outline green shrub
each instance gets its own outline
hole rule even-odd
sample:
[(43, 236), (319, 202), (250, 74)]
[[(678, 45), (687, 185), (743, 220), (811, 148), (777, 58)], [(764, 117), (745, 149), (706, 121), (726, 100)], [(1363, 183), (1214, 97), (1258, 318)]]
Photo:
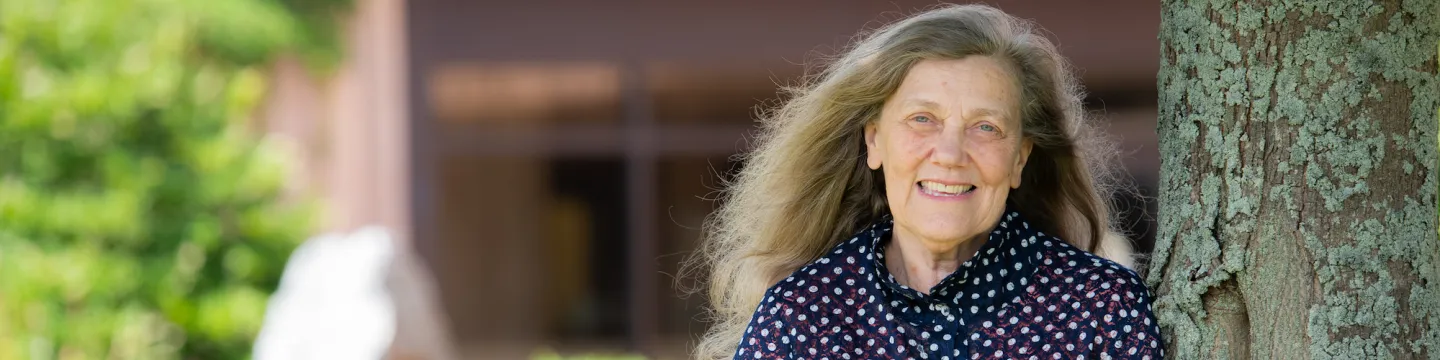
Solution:
[(312, 202), (280, 199), (285, 177), (284, 159), (274, 145), (259, 140), (250, 121), (266, 87), (263, 67), (280, 52), (300, 53), (314, 65), (331, 64), (339, 55), (332, 24), (349, 0), (0, 0), (0, 359), (222, 359), (247, 357), (267, 300), (293, 247), (311, 233)]

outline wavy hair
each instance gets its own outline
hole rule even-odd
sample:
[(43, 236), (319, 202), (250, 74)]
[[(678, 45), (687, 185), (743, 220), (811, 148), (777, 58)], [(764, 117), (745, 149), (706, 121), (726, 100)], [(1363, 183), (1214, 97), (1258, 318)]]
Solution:
[(1109, 200), (1115, 187), (1113, 146), (1093, 128), (1081, 106), (1082, 92), (1064, 59), (1034, 25), (984, 5), (949, 5), (928, 10), (866, 34), (819, 72), (802, 78), (800, 85), (784, 88), (788, 100), (761, 115), (761, 128), (752, 151), (738, 156), (745, 167), (722, 188), (720, 207), (704, 222), (705, 243), (686, 264), (687, 272), (708, 272), (708, 313), (713, 324), (694, 351), (698, 359), (719, 359), (732, 357), (753, 312), (767, 288), (888, 212), (882, 174), (866, 167), (863, 127), (877, 118), (886, 99), (893, 94), (913, 64), (926, 59), (958, 59), (970, 56), (992, 56), (1009, 63), (1022, 88), (1022, 135), (1034, 143), (1020, 187), (1011, 191), (1008, 200), (1041, 230), (1102, 256), (1113, 247), (1127, 259), (1114, 259), (1130, 267), (1128, 243), (1114, 231)]

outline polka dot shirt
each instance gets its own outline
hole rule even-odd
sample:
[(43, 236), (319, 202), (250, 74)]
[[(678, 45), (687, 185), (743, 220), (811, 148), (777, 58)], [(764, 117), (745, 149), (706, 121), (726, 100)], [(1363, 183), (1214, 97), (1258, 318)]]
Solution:
[(1152, 315), (1150, 294), (1137, 273), (1122, 266), (1079, 249), (1030, 227), (1016, 211), (1009, 211), (976, 254), (930, 290), (928, 295), (901, 284), (885, 269), (883, 249), (887, 242), (894, 222), (888, 215), (814, 262), (804, 266), (766, 291), (735, 354), (736, 359), (1135, 359), (1162, 359), (1164, 354), (1157, 322)]

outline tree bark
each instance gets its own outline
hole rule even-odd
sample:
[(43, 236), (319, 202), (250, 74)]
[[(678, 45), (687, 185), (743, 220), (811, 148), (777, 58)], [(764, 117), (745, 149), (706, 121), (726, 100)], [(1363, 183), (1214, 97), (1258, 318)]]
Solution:
[(1440, 39), (1440, 1), (1163, 1), (1158, 131), (1161, 157), (1159, 234), (1147, 277), (1158, 298), (1155, 310), (1167, 343), (1167, 354), (1177, 358), (1440, 359), (1440, 245), (1437, 241), (1437, 109), (1440, 99), (1436, 52)]

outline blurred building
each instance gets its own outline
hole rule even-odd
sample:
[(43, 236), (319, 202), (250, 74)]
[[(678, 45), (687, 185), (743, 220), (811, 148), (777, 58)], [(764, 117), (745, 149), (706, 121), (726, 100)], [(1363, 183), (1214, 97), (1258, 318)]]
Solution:
[[(693, 249), (722, 178), (738, 169), (729, 157), (745, 149), (757, 109), (778, 102), (777, 84), (794, 84), (807, 63), (838, 52), (860, 29), (871, 29), (933, 4), (929, 1), (805, 0), (783, 1), (613, 1), (543, 0), (516, 2), (445, 0), (362, 0), (347, 27), (350, 56), (341, 68), (319, 77), (294, 60), (277, 62), (266, 116), (268, 131), (295, 139), (303, 177), (296, 184), (325, 200), (328, 230), (345, 230), (368, 224), (386, 225), (422, 256), (437, 281), (443, 313), (456, 347), (465, 358), (525, 358), (538, 349), (633, 352), (660, 358), (682, 358), (704, 328), (701, 297), (681, 298), (674, 287), (677, 264)], [(1154, 129), (1159, 5), (1152, 1), (1103, 1), (1099, 2), (999, 2), (991, 4), (1045, 26), (1080, 73), (1091, 94), (1087, 101), (1120, 142), (1125, 163), (1142, 194), (1153, 196), (1159, 166)], [(1120, 199), (1140, 252), (1148, 252), (1153, 242), (1153, 201), (1127, 195)], [(397, 358), (422, 358), (401, 350)]]

